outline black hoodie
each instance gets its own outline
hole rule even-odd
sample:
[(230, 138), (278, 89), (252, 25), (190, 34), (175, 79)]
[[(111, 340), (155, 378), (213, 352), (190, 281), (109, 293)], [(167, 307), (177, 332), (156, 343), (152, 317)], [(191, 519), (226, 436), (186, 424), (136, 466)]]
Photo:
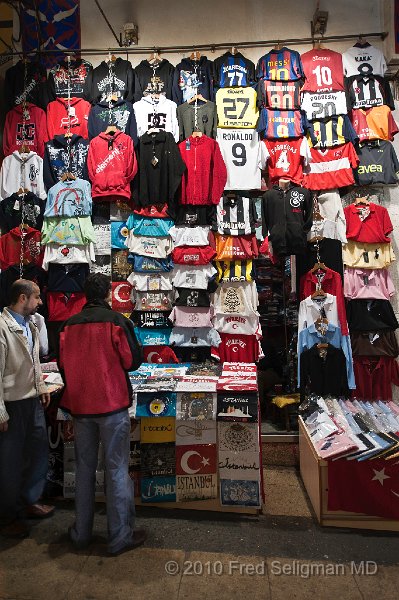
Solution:
[(168, 100), (173, 100), (172, 91), (173, 79), (175, 68), (170, 62), (163, 58), (161, 62), (155, 65), (151, 65), (148, 60), (142, 60), (135, 69), (135, 101), (140, 100), (143, 96), (154, 93), (157, 94), (164, 94)]
[(54, 100), (58, 97), (68, 97), (68, 83), (69, 85), (70, 97), (85, 97), (83, 92), (86, 79), (93, 68), (90, 62), (82, 59), (77, 59), (70, 62), (64, 61), (55, 66), (50, 72), (48, 78), (48, 91), (50, 99)]
[(87, 157), (89, 146), (89, 141), (78, 135), (74, 134), (70, 140), (71, 146), (71, 164), (68, 166), (68, 139), (63, 135), (59, 135), (46, 143), (45, 148), (43, 168), (43, 173), (44, 183), (47, 190), (58, 182), (66, 171), (70, 171), (78, 178), (89, 180), (87, 168)]
[[(26, 101), (31, 103), (45, 110), (49, 100), (47, 86), (47, 75), (46, 70), (39, 62), (26, 62), (27, 73), (26, 80)], [(24, 99), (24, 85), (25, 63), (21, 60), (8, 69), (5, 74), (4, 88), (6, 111), (11, 110), (13, 107), (22, 103)]]
[(84, 89), (84, 97), (93, 104), (106, 101), (110, 94), (115, 94), (118, 100), (123, 99), (132, 101), (134, 97), (134, 72), (130, 62), (121, 58), (117, 58), (114, 62), (109, 63), (104, 61), (92, 71), (88, 74)]
[(208, 100), (214, 100), (214, 92), (213, 81), (214, 77), (213, 68), (213, 62), (208, 60), (206, 56), (201, 56), (198, 62), (187, 58), (183, 59), (176, 67), (173, 82), (173, 99), (177, 104), (181, 104), (187, 101), (198, 93)]

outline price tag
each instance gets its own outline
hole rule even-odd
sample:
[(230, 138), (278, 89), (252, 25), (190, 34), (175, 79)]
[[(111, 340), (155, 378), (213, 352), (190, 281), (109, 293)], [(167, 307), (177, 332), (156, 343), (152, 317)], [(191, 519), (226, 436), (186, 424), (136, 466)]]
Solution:
[(151, 165), (152, 163), (153, 167), (157, 167), (156, 166), (158, 163), (159, 162), (157, 158), (155, 157), (157, 156), (154, 156), (151, 161)]
[(188, 152), (191, 148), (191, 143), (189, 139), (186, 139), (186, 149)]
[(366, 250), (364, 253), (363, 251), (363, 255), (364, 261), (365, 263), (369, 263), (369, 258), (368, 253)]
[(68, 113), (69, 117), (75, 117), (76, 115), (76, 111), (75, 107), (71, 106), (69, 106)]
[(15, 202), (13, 209), (17, 211), (21, 210), (20, 209), (20, 201), (17, 199)]

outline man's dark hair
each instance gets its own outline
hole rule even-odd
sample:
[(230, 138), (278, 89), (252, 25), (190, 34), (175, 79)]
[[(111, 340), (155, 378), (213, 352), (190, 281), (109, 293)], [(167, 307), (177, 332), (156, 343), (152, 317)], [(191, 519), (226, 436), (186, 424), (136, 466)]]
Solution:
[(84, 287), (84, 291), (86, 298), (88, 302), (96, 300), (105, 300), (107, 297), (111, 288), (111, 281), (110, 277), (100, 273), (96, 273), (89, 275), (85, 282)]
[(21, 294), (25, 294), (28, 297), (30, 297), (34, 291), (34, 285), (38, 285), (33, 282), (29, 280), (21, 279), (17, 279), (19, 280), (14, 281), (10, 288), (9, 295), (9, 301), (11, 305), (15, 305), (18, 301)]

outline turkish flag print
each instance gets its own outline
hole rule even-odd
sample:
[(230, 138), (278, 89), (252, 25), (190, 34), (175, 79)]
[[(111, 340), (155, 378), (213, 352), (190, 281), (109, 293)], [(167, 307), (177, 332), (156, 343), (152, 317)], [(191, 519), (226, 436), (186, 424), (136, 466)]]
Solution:
[(132, 302), (130, 298), (132, 287), (128, 282), (112, 282), (112, 306), (113, 310), (120, 312), (130, 312), (133, 310), (133, 306)]
[(181, 446), (176, 446), (176, 475), (191, 475), (212, 474), (217, 472), (217, 453), (215, 444), (203, 445)]

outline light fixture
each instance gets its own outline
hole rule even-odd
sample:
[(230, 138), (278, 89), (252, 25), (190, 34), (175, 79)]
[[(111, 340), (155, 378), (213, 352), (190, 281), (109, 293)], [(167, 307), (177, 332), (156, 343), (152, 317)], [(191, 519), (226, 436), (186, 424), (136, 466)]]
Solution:
[(311, 29), (312, 37), (317, 36), (324, 36), (327, 28), (328, 15), (328, 11), (322, 11), (317, 8), (313, 16), (313, 19), (311, 23)]
[(122, 46), (128, 47), (132, 45), (138, 45), (138, 26), (131, 22), (123, 24), (123, 33), (121, 39)]

